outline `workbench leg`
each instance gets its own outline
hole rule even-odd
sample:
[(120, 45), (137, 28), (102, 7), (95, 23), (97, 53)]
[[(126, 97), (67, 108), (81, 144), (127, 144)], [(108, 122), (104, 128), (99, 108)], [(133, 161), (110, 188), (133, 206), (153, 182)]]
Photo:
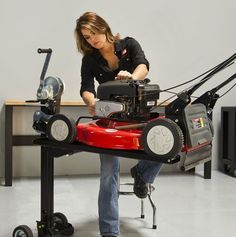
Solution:
[(5, 106), (5, 186), (12, 186), (12, 173), (13, 175), (12, 168), (12, 155), (13, 137), (13, 128), (12, 130), (13, 124), (11, 123), (13, 123), (12, 119), (13, 107), (11, 106)]
[(204, 163), (204, 179), (211, 179), (211, 160), (209, 161)]
[(50, 153), (50, 148), (42, 147), (41, 148), (41, 221), (39, 221), (37, 226), (38, 228), (38, 237), (43, 237), (52, 236), (52, 235), (51, 231), (53, 226), (52, 219), (53, 214), (54, 210), (54, 156), (53, 158), (51, 151)]

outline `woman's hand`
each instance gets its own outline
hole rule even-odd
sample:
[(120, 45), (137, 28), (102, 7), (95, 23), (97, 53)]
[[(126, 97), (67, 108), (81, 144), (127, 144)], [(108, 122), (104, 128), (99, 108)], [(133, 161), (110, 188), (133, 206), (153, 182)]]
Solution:
[(88, 107), (88, 111), (90, 115), (94, 116), (95, 114), (95, 102), (96, 104), (95, 98), (93, 93), (86, 91), (84, 91), (82, 95), (82, 97), (85, 103)]
[(118, 80), (124, 80), (133, 79), (133, 77), (131, 73), (125, 70), (123, 71), (122, 69), (117, 75), (115, 79)]
[(89, 104), (88, 107), (88, 111), (91, 116), (95, 116), (95, 103), (91, 104)]

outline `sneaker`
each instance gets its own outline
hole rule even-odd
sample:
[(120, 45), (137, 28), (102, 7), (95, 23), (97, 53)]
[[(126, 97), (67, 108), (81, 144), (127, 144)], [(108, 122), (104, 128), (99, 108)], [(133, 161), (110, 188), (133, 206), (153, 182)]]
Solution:
[(134, 185), (133, 190), (136, 196), (142, 199), (147, 197), (148, 193), (148, 184), (143, 181), (141, 176), (138, 173), (136, 166), (135, 165), (132, 169), (131, 167), (130, 173), (131, 171), (131, 175), (134, 179)]

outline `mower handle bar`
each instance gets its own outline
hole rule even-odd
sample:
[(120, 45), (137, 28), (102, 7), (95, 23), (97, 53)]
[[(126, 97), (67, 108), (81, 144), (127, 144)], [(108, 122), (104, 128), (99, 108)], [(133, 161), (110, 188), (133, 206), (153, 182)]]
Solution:
[[(190, 96), (202, 85), (207, 81), (214, 75), (227, 67), (231, 63), (236, 59), (236, 53), (224, 61), (212, 71), (208, 74), (202, 79), (201, 79), (199, 83), (195, 84), (188, 92), (189, 97)], [(226, 85), (228, 83), (227, 81)], [(222, 88), (224, 86), (223, 84)]]
[(220, 84), (211, 90), (212, 93), (215, 93), (229, 83), (236, 78), (236, 73), (234, 74), (225, 81)]

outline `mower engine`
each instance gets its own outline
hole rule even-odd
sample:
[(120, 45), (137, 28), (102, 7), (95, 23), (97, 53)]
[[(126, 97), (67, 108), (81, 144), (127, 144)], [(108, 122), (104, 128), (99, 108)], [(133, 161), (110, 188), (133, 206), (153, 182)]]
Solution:
[(99, 100), (96, 104), (96, 115), (102, 117), (112, 118), (126, 121), (127, 120), (147, 121), (150, 117), (150, 113), (151, 109), (157, 105), (157, 101), (159, 98), (159, 94), (160, 90), (158, 85), (154, 84), (148, 84), (150, 80), (146, 79), (144, 80), (120, 80), (110, 81), (102, 84), (98, 86), (97, 93), (97, 97)]

